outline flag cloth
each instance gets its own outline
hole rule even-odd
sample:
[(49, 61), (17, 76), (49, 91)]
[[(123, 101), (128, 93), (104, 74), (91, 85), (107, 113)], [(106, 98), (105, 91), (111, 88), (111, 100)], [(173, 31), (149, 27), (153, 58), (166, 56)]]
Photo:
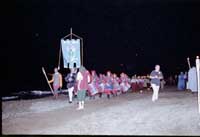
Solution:
[(74, 68), (74, 63), (76, 64), (76, 68), (80, 68), (81, 63), (80, 62), (81, 57), (80, 54), (80, 39), (66, 39), (68, 40), (61, 39), (62, 53), (63, 54), (64, 68), (68, 68), (68, 64), (69, 64), (69, 68)]

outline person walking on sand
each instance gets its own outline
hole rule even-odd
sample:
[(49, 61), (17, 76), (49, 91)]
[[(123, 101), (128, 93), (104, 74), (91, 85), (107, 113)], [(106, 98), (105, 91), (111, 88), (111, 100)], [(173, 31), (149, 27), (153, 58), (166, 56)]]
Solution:
[(54, 73), (52, 78), (49, 82), (48, 80), (49, 83), (53, 83), (53, 88), (55, 95), (54, 94), (55, 99), (57, 99), (59, 90), (59, 88), (62, 88), (62, 75), (59, 73), (57, 68), (54, 68)]
[(163, 79), (163, 75), (161, 71), (160, 72), (160, 67), (161, 66), (157, 65), (155, 66), (155, 70), (152, 71), (150, 75), (151, 82), (151, 86), (153, 90), (152, 100), (153, 102), (157, 100), (158, 100), (158, 94), (160, 86), (160, 80)]
[(78, 106), (77, 110), (84, 109), (84, 102), (86, 94), (86, 90), (88, 90), (88, 84), (90, 81), (90, 77), (89, 73), (84, 66), (81, 66), (79, 69), (79, 71), (77, 75), (78, 91), (77, 95), (78, 99)]
[(66, 83), (67, 81), (67, 86), (69, 99), (69, 103), (72, 103), (73, 93), (76, 82), (76, 69), (75, 68), (71, 68), (70, 71), (70, 72), (65, 78)]

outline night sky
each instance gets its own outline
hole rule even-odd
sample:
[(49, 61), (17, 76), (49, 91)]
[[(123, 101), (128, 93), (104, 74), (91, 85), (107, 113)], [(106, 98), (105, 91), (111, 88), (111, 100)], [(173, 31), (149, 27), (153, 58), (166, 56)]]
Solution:
[[(94, 69), (99, 73), (105, 73), (108, 69), (118, 74), (124, 71), (130, 76), (136, 74), (141, 75), (150, 73), (156, 64), (160, 64), (165, 78), (171, 74), (175, 74), (181, 71), (187, 71), (188, 67), (186, 58), (190, 56), (191, 65), (194, 65), (196, 56), (200, 54), (200, 2), (192, 0), (16, 0), (14, 1), (7, 1), (7, 3), (3, 3), (4, 9), (1, 9), (3, 14), (1, 21), (2, 27), (3, 44), (1, 45), (3, 58), (3, 75), (2, 77), (4, 90), (0, 91), (4, 94), (21, 91), (36, 90), (47, 90), (48, 86), (42, 73), (41, 68), (43, 65), (48, 73), (52, 73), (54, 67), (58, 67), (58, 59), (60, 44), (60, 39), (70, 33), (71, 26), (74, 33), (80, 36), (84, 39), (84, 66), (89, 70)], [(68, 71), (61, 66), (61, 71), (65, 76)]]

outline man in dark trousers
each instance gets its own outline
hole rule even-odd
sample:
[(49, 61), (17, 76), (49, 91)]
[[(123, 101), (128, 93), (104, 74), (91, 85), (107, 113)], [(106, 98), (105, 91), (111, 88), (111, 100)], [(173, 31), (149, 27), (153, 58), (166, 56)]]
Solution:
[(67, 86), (69, 99), (69, 103), (72, 103), (73, 93), (76, 82), (76, 69), (75, 68), (71, 68), (70, 71), (70, 72), (65, 78), (66, 83), (67, 81)]

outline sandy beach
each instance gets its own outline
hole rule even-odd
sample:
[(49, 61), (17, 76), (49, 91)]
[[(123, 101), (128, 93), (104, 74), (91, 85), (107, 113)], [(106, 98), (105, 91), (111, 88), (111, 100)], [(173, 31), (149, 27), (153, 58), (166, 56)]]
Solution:
[(56, 101), (52, 96), (38, 99), (9, 101), (2, 102), (2, 135), (21, 134), (41, 134), (45, 135), (48, 134), (69, 135), (73, 134), (78, 135), (147, 135), (200, 135), (200, 114), (198, 114), (197, 94), (193, 94), (188, 91), (178, 91), (173, 87), (169, 87), (164, 90), (159, 92), (159, 99), (156, 103), (151, 101), (152, 91), (144, 91), (135, 93), (131, 92), (107, 99), (105, 95), (101, 98), (97, 97), (93, 99), (86, 98), (84, 110), (76, 110), (77, 106), (76, 97), (71, 105), (68, 103), (68, 99), (66, 95), (61, 94)]

